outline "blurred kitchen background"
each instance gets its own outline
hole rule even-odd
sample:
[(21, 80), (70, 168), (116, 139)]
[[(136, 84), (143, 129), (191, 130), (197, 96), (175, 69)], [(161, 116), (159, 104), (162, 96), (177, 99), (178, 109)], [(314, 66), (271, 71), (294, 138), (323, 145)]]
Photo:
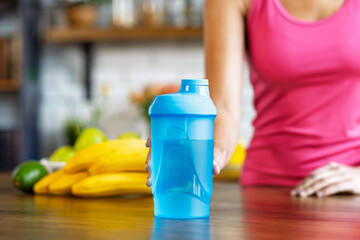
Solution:
[[(149, 134), (149, 123), (144, 111), (151, 96), (176, 89), (182, 78), (204, 78), (204, 58), (202, 36), (202, 16), (204, 0), (87, 0), (83, 1), (47, 0), (0, 0), (0, 170), (9, 170), (19, 162), (30, 159), (37, 159), (48, 156), (59, 146), (71, 143), (74, 133), (86, 126), (95, 126), (103, 130), (109, 138), (115, 138), (123, 132), (130, 131), (138, 132), (145, 139)], [(252, 104), (252, 93), (246, 68), (243, 96), (242, 123), (240, 131), (241, 138), (246, 145), (252, 134), (251, 121), (254, 115)]]

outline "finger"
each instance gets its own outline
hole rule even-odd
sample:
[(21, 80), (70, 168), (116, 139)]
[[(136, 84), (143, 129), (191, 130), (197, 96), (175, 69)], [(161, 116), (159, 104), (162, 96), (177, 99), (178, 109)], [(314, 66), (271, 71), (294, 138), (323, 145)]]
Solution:
[(147, 140), (145, 145), (147, 146), (145, 147), (151, 147), (151, 135)]
[(329, 171), (336, 170), (339, 166), (340, 165), (334, 162), (332, 162), (328, 164), (313, 171), (307, 176), (303, 182), (302, 181), (301, 187), (305, 187), (307, 185), (311, 184), (311, 181), (316, 179), (316, 177), (323, 176), (327, 176), (329, 173)]
[(320, 177), (325, 177), (330, 175), (334, 173), (332, 170), (336, 170), (338, 167), (340, 165), (334, 162), (332, 162), (328, 164), (315, 170), (308, 175), (291, 193), (293, 195), (301, 194), (301, 191), (308, 186), (312, 184)]
[(151, 187), (152, 183), (151, 178), (152, 173), (151, 175), (151, 171), (150, 171), (147, 178), (146, 182), (146, 186), (149, 187)]
[(348, 192), (353, 192), (353, 188), (351, 180), (347, 180), (329, 186), (318, 192), (317, 196), (322, 197), (333, 195), (337, 193)]
[(152, 170), (151, 169), (151, 148), (150, 148), (148, 153), (147, 156), (145, 164), (145, 169), (148, 171)]
[(339, 183), (344, 181), (349, 180), (350, 177), (348, 175), (338, 173), (340, 174), (329, 176), (331, 177), (325, 178), (321, 178), (312, 185), (309, 186), (303, 190), (304, 193), (299, 196), (303, 197), (306, 197), (311, 195), (320, 191), (324, 188), (331, 186), (331, 185)]
[(218, 162), (217, 164), (214, 160), (213, 165), (213, 175), (217, 175), (220, 174), (220, 168), (218, 164)]
[(213, 174), (216, 175), (218, 175), (223, 167), (224, 167), (225, 162), (226, 154), (225, 152), (220, 150), (216, 148), (214, 150), (213, 170)]
[(326, 179), (332, 178), (332, 177), (340, 175), (339, 171), (329, 168), (327, 171), (321, 172), (317, 174), (312, 175), (308, 178), (296, 189), (299, 195), (304, 197), (310, 195), (310, 194), (306, 192), (315, 184), (319, 182), (323, 182)]

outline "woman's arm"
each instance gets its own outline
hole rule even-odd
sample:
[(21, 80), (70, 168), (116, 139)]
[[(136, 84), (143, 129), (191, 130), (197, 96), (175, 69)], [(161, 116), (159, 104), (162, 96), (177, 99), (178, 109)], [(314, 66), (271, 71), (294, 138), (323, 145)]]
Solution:
[[(244, 21), (249, 5), (250, 0), (206, 0), (205, 7), (205, 35), (206, 75), (210, 82), (210, 91), (211, 97), (217, 107), (218, 113), (215, 122), (214, 174), (219, 174), (220, 170), (224, 167), (229, 160), (237, 142), (240, 122), (240, 114), (241, 94), (243, 71), (244, 45), (244, 36), (245, 26)], [(146, 145), (150, 150), (146, 160), (145, 166), (149, 173), (146, 184), (147, 186), (151, 186), (151, 171), (150, 167), (151, 157), (151, 139), (149, 136)]]
[(241, 91), (242, 87), (244, 51), (245, 19), (249, 6), (249, 0), (207, 0), (205, 4), (204, 20), (205, 40), (206, 70), (206, 76), (209, 80), (210, 92), (211, 97), (217, 108), (218, 114), (215, 120), (214, 161), (214, 174), (218, 174), (222, 168), (226, 165), (230, 158), (237, 142), (239, 133), (241, 106)]

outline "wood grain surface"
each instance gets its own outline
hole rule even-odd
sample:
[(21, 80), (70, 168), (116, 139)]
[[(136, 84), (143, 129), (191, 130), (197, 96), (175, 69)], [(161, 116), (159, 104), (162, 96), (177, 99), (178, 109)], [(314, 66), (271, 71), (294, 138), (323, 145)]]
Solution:
[(70, 197), (40, 196), (26, 195), (11, 187), (9, 174), (0, 174), (0, 239), (75, 239), (79, 240), (102, 239), (236, 239), (360, 239), (360, 197), (347, 195), (337, 196), (322, 199), (312, 198), (305, 199), (293, 198), (289, 197), (289, 188), (269, 187), (260, 187), (242, 188), (236, 183), (215, 183), (211, 207), (211, 215), (209, 219), (182, 220), (159, 219), (153, 217), (153, 203), (151, 197), (86, 199)]

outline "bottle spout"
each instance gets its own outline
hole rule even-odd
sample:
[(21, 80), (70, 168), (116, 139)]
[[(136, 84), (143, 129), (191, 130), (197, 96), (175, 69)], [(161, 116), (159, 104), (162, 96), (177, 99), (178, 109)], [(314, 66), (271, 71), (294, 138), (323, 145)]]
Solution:
[(181, 84), (181, 86), (179, 92), (182, 93), (189, 93), (196, 94), (204, 96), (209, 96), (209, 92), (208, 81), (207, 79), (182, 79)]

